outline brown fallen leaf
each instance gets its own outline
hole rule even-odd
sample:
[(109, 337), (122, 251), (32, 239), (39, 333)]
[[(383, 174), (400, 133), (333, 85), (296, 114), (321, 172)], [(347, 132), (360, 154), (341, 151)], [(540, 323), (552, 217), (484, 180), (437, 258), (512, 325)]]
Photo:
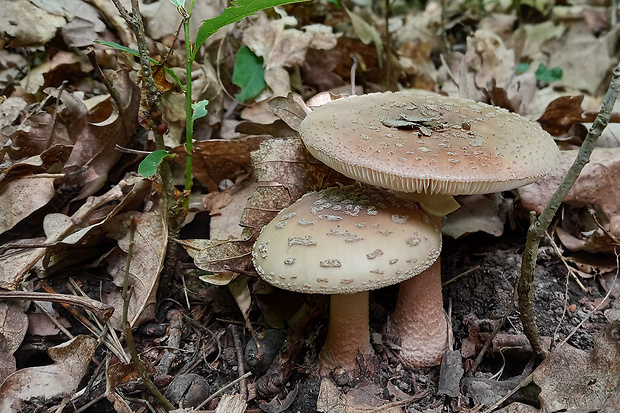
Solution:
[(65, 184), (78, 186), (83, 189), (75, 199), (83, 199), (99, 190), (106, 182), (108, 174), (122, 154), (116, 149), (117, 145), (126, 146), (131, 136), (137, 127), (137, 115), (140, 99), (140, 92), (134, 81), (129, 78), (129, 74), (123, 70), (119, 72), (108, 72), (109, 80), (117, 91), (123, 106), (114, 110), (104, 121), (93, 123), (88, 123), (76, 141), (72, 153), (65, 166), (65, 171), (76, 172), (86, 167), (84, 171), (74, 174)]
[(0, 33), (4, 33), (12, 39), (7, 46), (14, 48), (32, 46), (37, 47), (42, 46), (52, 39), (56, 34), (57, 29), (65, 25), (67, 21), (61, 16), (57, 16), (46, 12), (35, 6), (32, 2), (25, 0), (19, 0), (8, 2), (3, 4), (3, 11), (0, 18)]
[(0, 302), (0, 333), (3, 337), (3, 351), (13, 354), (21, 344), (25, 336), (28, 329), (28, 318), (23, 304), (19, 304), (15, 300)]
[[(205, 185), (210, 192), (218, 192), (220, 180), (228, 179), (235, 181), (237, 177), (251, 172), (250, 156), (250, 152), (257, 149), (264, 140), (269, 137), (255, 135), (242, 138), (226, 140), (222, 139), (213, 139), (194, 143), (193, 173), (200, 182)], [(185, 165), (185, 148), (183, 144), (170, 151), (178, 156), (174, 159), (181, 165)]]
[(573, 125), (573, 124), (586, 121), (583, 117), (584, 111), (581, 106), (584, 98), (583, 94), (576, 96), (562, 96), (550, 102), (542, 116), (536, 121), (548, 132), (554, 136), (561, 136), (566, 134)]
[(20, 221), (47, 204), (53, 197), (55, 193), (54, 182), (55, 178), (47, 176), (41, 177), (33, 176), (12, 180), (7, 183), (0, 184), (0, 210), (7, 212), (0, 215), (0, 234), (10, 229)]
[[(620, 192), (609, 189), (615, 188), (620, 178), (620, 148), (596, 148), (593, 152), (589, 163), (585, 166), (577, 180), (564, 200), (565, 203), (579, 207), (591, 205), (598, 205), (606, 217), (607, 221), (604, 225), (605, 229), (616, 239), (620, 238)], [(537, 182), (518, 189), (523, 206), (528, 210), (535, 210), (538, 214), (542, 211), (574, 160), (577, 154), (576, 150), (561, 151), (560, 164), (549, 174)], [(595, 228), (582, 228), (580, 232), (597, 229)], [(577, 238), (581, 238), (581, 244), (586, 241), (580, 234)], [(596, 236), (596, 231), (591, 234)], [(579, 242), (572, 247), (578, 246)]]
[(591, 353), (566, 344), (553, 350), (533, 373), (533, 380), (542, 389), (539, 397), (542, 412), (554, 412), (561, 411), (577, 413), (579, 412), (604, 411), (613, 412), (604, 406), (618, 405), (618, 396), (620, 388), (620, 324), (611, 324), (596, 332), (594, 336), (594, 347)]
[[(128, 321), (132, 327), (136, 327), (153, 318), (155, 314), (156, 300), (156, 295), (159, 277), (163, 264), (168, 240), (167, 227), (159, 211), (143, 213), (131, 212), (118, 217), (117, 224), (126, 227), (131, 216), (138, 220), (134, 238), (133, 252), (129, 272), (129, 280), (132, 290), (129, 306)], [(115, 328), (122, 330), (122, 323), (120, 317), (123, 304), (121, 293), (129, 243), (129, 234), (127, 233), (117, 241), (119, 248), (114, 250), (107, 258), (108, 270), (118, 288), (102, 295), (102, 302), (114, 306), (116, 310), (110, 321)]]
[(27, 401), (33, 398), (49, 399), (56, 397), (63, 397), (74, 394), (83, 377), (88, 371), (88, 367), (97, 346), (97, 340), (89, 336), (80, 335), (71, 340), (49, 349), (48, 353), (54, 364), (44, 366), (24, 368), (10, 375), (0, 386), (0, 412), (19, 411)]

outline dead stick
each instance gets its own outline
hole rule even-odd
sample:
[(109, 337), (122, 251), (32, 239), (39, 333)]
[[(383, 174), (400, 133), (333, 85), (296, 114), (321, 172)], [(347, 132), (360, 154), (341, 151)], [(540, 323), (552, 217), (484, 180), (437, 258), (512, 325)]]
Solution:
[(614, 70), (611, 83), (603, 102), (599, 113), (580, 148), (576, 159), (566, 174), (562, 182), (552, 196), (541, 215), (537, 218), (533, 210), (530, 214), (530, 226), (528, 230), (526, 243), (521, 268), (521, 274), (518, 281), (519, 310), (524, 332), (528, 338), (536, 355), (542, 358), (546, 357), (547, 351), (540, 338), (539, 331), (533, 312), (534, 279), (538, 249), (540, 242), (551, 223), (559, 207), (584, 167), (589, 161), (596, 142), (608, 123), (617, 97), (620, 90), (620, 63)]
[(91, 310), (102, 322), (107, 322), (113, 313), (115, 308), (95, 300), (84, 297), (70, 295), (38, 292), (16, 291), (2, 291), (0, 294), (0, 299), (17, 299), (38, 301), (55, 302), (63, 304), (71, 304)]

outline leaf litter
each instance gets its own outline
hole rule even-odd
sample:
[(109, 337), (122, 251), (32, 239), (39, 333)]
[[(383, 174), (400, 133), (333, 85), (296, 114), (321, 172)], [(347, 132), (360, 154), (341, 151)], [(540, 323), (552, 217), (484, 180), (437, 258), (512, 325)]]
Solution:
[[(233, 322), (259, 329), (289, 327), (288, 335), (305, 339), (285, 346), (260, 386), (251, 378), (210, 406), (218, 411), (240, 396), (239, 411), (352, 411), (428, 411), (477, 409), (502, 397), (526, 371), (527, 346), (518, 351), (491, 349), (475, 373), (477, 387), (463, 386), (461, 398), (437, 397), (437, 371), (407, 372), (399, 363), (396, 350), (382, 334), (383, 316), (391, 310), (390, 290), (376, 294), (372, 330), (383, 361), (374, 384), (340, 376), (320, 381), (311, 373), (325, 331), (294, 332), (295, 325), (310, 325), (326, 313), (301, 307), (304, 296), (282, 296), (255, 277), (250, 257), (253, 241), (267, 221), (308, 191), (350, 182), (311, 157), (295, 134), (302, 119), (314, 106), (351, 92), (351, 81), (363, 93), (397, 87), (417, 87), (498, 105), (536, 120), (557, 139), (566, 160), (545, 179), (512, 193), (460, 197), (462, 207), (448, 217), (443, 227), (446, 238), (443, 265), (445, 279), (457, 278), (445, 290), (453, 301), (452, 316), (456, 347), (474, 349), (460, 354), (466, 371), (479, 350), (487, 320), (499, 319), (509, 307), (529, 208), (540, 212), (571, 161), (593, 118), (617, 58), (618, 29), (610, 26), (612, 10), (598, 5), (544, 3), (545, 7), (525, 6), (522, 16), (500, 1), (472, 8), (455, 1), (445, 7), (430, 1), (423, 10), (395, 1), (387, 18), (384, 9), (356, 0), (339, 7), (331, 1), (290, 5), (253, 16), (210, 37), (192, 69), (196, 100), (209, 100), (208, 115), (196, 122), (195, 192), (199, 199), (183, 231), (194, 235), (179, 240), (189, 257), (181, 256), (173, 283), (161, 287), (159, 277), (170, 240), (164, 220), (155, 212), (160, 201), (159, 181), (136, 177), (137, 158), (118, 149), (152, 150), (152, 133), (144, 126), (137, 64), (125, 55), (96, 44), (94, 54), (121, 98), (110, 98), (82, 49), (97, 38), (135, 47), (131, 33), (114, 8), (99, 1), (46, 2), (18, 0), (0, 21), (3, 48), (0, 52), (0, 209), (0, 288), (38, 291), (43, 276), (62, 293), (75, 284), (92, 297), (116, 307), (109, 329), (120, 329), (121, 302), (119, 285), (127, 257), (129, 217), (139, 220), (129, 273), (132, 285), (129, 314), (153, 375), (166, 337), (146, 334), (166, 322), (158, 309), (168, 299), (190, 316), (183, 328), (184, 353), (175, 354), (177, 361), (207, 378), (213, 392), (241, 375), (243, 360), (227, 326)], [(617, 320), (618, 272), (614, 254), (620, 235), (616, 172), (618, 139), (612, 134), (605, 140), (607, 149), (598, 149), (567, 198), (551, 234), (560, 247), (543, 244), (536, 290), (539, 322), (545, 336), (567, 336), (577, 324), (582, 327), (533, 371), (533, 382), (540, 392), (537, 397), (522, 397), (502, 411), (614, 411), (618, 409)], [(28, 328), (28, 323), (39, 323), (26, 302), (0, 302), (0, 393), (3, 406), (58, 405), (58, 400), (85, 403), (76, 393), (96, 349), (92, 336), (67, 337), (55, 328)], [(171, 1), (142, 4), (152, 56), (162, 60), (171, 45), (175, 50), (164, 63), (184, 80), (183, 48), (173, 41), (180, 19)], [(106, 395), (116, 412), (138, 408), (123, 395), (136, 375), (123, 353), (108, 342), (109, 355), (97, 352), (98, 363), (117, 357), (124, 361), (104, 368), (108, 383), (93, 375), (95, 393)], [(180, 166), (185, 163), (183, 97), (168, 79), (161, 78), (164, 117), (170, 126), (165, 139)], [(234, 54), (244, 46), (263, 59), (265, 87), (254, 97), (235, 102)], [(40, 339), (55, 364), (30, 368), (25, 348)], [(221, 11), (216, 1), (196, 2), (191, 30)], [(513, 309), (496, 343), (520, 343), (520, 326)], [(539, 65), (562, 68), (562, 79), (538, 79), (535, 72)], [(56, 305), (54, 319), (80, 332), (75, 317)], [(568, 267), (578, 274), (586, 291), (563, 279)], [(238, 124), (234, 140), (223, 125)], [(159, 377), (164, 379), (185, 370), (179, 366)], [(48, 378), (58, 374), (73, 378), (61, 383)], [(470, 312), (479, 318), (475, 324), (464, 322)], [(422, 128), (424, 120), (400, 120)], [(307, 316), (306, 324), (292, 319)], [(321, 298), (311, 304), (322, 309)]]

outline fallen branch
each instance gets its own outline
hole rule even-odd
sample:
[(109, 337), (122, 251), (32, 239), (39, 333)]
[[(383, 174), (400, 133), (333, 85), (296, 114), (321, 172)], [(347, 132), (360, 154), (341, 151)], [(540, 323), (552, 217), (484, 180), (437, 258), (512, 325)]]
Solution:
[(525, 334), (528, 338), (536, 355), (542, 358), (546, 357), (547, 351), (540, 338), (539, 331), (533, 312), (534, 276), (539, 245), (563, 200), (578, 177), (585, 165), (589, 162), (591, 154), (599, 137), (609, 122), (614, 105), (620, 89), (620, 63), (614, 70), (610, 85), (599, 112), (583, 143), (573, 164), (568, 171), (560, 185), (556, 190), (538, 219), (533, 210), (530, 214), (530, 221), (521, 269), (521, 273), (517, 286), (520, 316)]

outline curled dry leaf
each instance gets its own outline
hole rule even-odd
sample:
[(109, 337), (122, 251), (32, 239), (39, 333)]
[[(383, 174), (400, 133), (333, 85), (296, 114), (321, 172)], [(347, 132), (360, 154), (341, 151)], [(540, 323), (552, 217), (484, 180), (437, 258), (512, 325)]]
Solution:
[(3, 4), (3, 12), (0, 18), (0, 33), (6, 34), (12, 39), (8, 45), (10, 48), (27, 47), (41, 47), (56, 36), (57, 29), (65, 25), (66, 21), (63, 17), (50, 14), (32, 4), (32, 2), (25, 0), (19, 0), (17, 1), (11, 1)]
[(207, 246), (194, 255), (194, 261), (197, 267), (204, 270), (214, 272), (230, 271), (231, 270), (245, 271), (251, 269), (251, 254), (253, 243), (251, 240), (243, 239), (241, 240), (222, 241), (220, 240), (208, 240)]
[(556, 99), (549, 103), (542, 116), (536, 121), (548, 132), (554, 136), (561, 136), (567, 134), (570, 128), (576, 123), (584, 122), (582, 104), (584, 97), (582, 94), (577, 96), (563, 96)]
[(310, 110), (306, 105), (301, 96), (290, 91), (286, 97), (277, 96), (269, 100), (268, 105), (271, 110), (294, 131), (299, 131), (302, 122)]
[(288, 138), (284, 139), (269, 139), (262, 143), (259, 149), (250, 154), (252, 161), (257, 181), (262, 182), (275, 182), (284, 186), (288, 191), (293, 201), (310, 191), (320, 189), (332, 183), (337, 176), (342, 178), (339, 182), (348, 183), (348, 179), (336, 173), (312, 156), (307, 150), (299, 138)]
[(457, 238), (465, 234), (480, 231), (484, 232), (497, 236), (501, 236), (504, 230), (505, 216), (511, 202), (498, 193), (485, 195), (480, 194), (457, 197), (457, 201), (461, 207), (448, 215), (446, 220), (442, 226), (442, 233), (451, 237)]
[(331, 27), (318, 24), (307, 26), (302, 30), (286, 28), (286, 25), (296, 26), (297, 22), (295, 18), (288, 16), (275, 20), (268, 19), (264, 13), (260, 13), (252, 25), (243, 31), (243, 42), (258, 56), (263, 57), (265, 69), (265, 81), (275, 96), (285, 96), (291, 91), (289, 75), (285, 68), (303, 64), (306, 51), (309, 47), (317, 49), (330, 49), (336, 46), (338, 35), (334, 34)]
[(48, 353), (54, 364), (45, 366), (24, 368), (10, 375), (0, 386), (0, 412), (19, 411), (26, 401), (35, 398), (49, 399), (55, 397), (62, 397), (73, 394), (83, 377), (88, 371), (88, 366), (97, 346), (97, 339), (88, 336), (80, 335), (70, 341), (49, 349)]
[(65, 166), (66, 170), (75, 172), (87, 166), (86, 170), (78, 174), (72, 175), (72, 179), (68, 180), (67, 185), (79, 185), (83, 189), (76, 199), (82, 199), (94, 193), (105, 184), (108, 174), (121, 156), (121, 152), (116, 149), (116, 145), (126, 146), (131, 136), (137, 127), (137, 115), (140, 99), (140, 91), (135, 82), (130, 79), (128, 73), (124, 71), (118, 72), (108, 72), (109, 79), (118, 94), (123, 107), (113, 110), (105, 120), (93, 123), (88, 123), (76, 141), (72, 153)]

